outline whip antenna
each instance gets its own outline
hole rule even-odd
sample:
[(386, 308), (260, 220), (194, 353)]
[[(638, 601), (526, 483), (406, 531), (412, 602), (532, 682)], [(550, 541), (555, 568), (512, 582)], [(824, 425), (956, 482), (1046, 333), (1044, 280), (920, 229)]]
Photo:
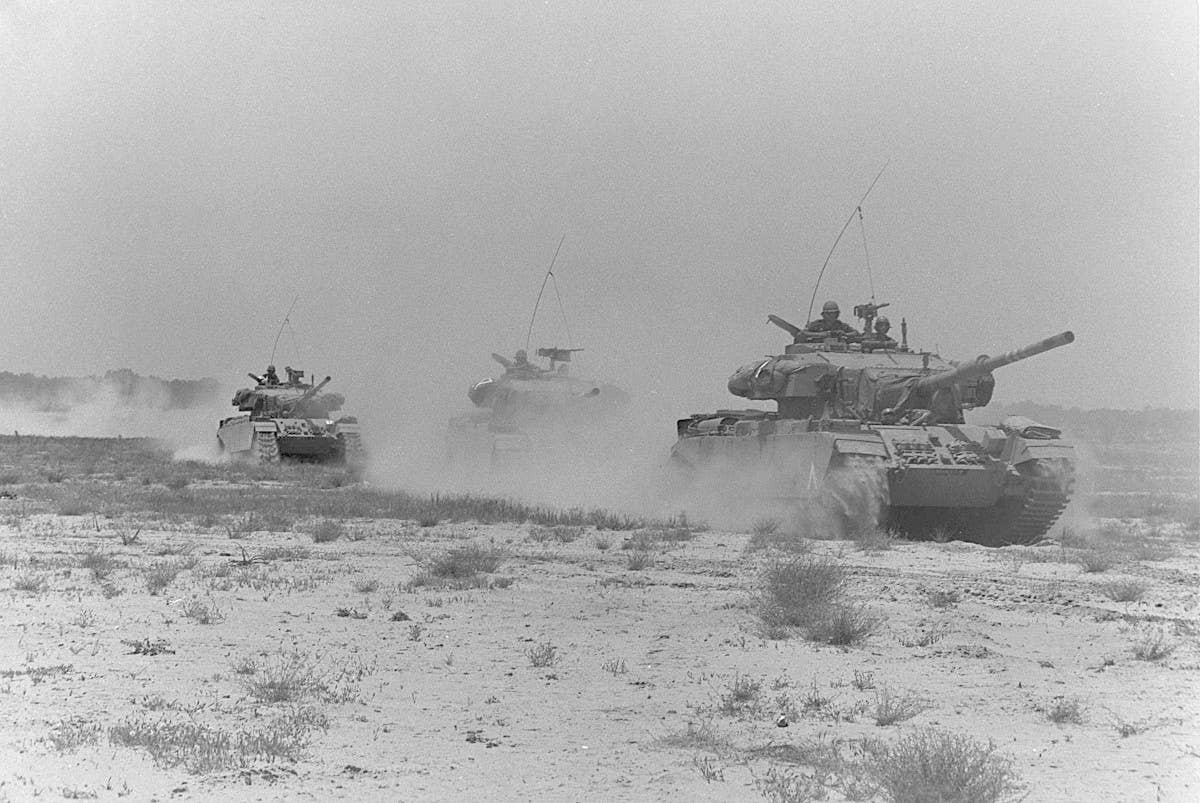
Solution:
[(866, 265), (866, 269), (870, 290), (870, 299), (873, 304), (875, 300), (875, 294), (867, 244), (864, 219), (861, 206), (857, 208), (860, 224)]
[(890, 162), (890, 159), (878, 173), (848, 218), (838, 235), (820, 270), (813, 292), (806, 318), (811, 319), (812, 312), (821, 279), (842, 236), (853, 220), (856, 213), (861, 213), (861, 206), (879, 179)]
[(560, 310), (560, 312), (568, 342), (568, 347), (573, 349), (573, 339), (571, 334), (568, 320), (558, 287), (556, 277), (553, 277), (552, 286), (553, 286)]
[[(274, 364), (277, 345), (285, 326), (290, 326), (289, 316), (294, 309), (298, 300), (299, 296), (297, 295), (289, 308), (282, 321), (274, 341), (270, 358), (269, 364)], [(295, 335), (294, 330), (292, 332), (293, 348), (295, 348)]]
[[(544, 290), (547, 283), (553, 276), (552, 272), (565, 237), (565, 232), (561, 238), (540, 288), (535, 304), (528, 329), (525, 350), (528, 351), (531, 338), (532, 329)], [(555, 284), (556, 294), (558, 288)]]

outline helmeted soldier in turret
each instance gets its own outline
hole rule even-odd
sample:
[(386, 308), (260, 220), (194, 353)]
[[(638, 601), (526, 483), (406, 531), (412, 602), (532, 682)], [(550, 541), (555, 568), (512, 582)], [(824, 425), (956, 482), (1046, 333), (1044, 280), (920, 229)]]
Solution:
[(275, 386), (280, 384), (276, 371), (275, 365), (269, 365), (262, 379), (262, 384), (266, 385)]
[(840, 309), (837, 303), (831, 300), (825, 302), (822, 307), (821, 318), (809, 322), (805, 328), (806, 333), (826, 333), (843, 336), (857, 334), (856, 330), (848, 324), (839, 320)]
[(890, 322), (885, 316), (880, 316), (875, 320), (874, 327), (874, 332), (863, 341), (863, 350), (875, 350), (880, 349), (885, 350), (896, 349), (898, 345), (897, 341), (890, 337), (888, 333), (890, 329)]

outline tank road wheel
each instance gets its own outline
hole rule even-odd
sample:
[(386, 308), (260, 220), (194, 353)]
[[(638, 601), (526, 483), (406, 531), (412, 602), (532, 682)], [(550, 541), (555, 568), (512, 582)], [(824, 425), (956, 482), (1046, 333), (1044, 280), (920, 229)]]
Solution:
[(255, 449), (259, 463), (278, 463), (280, 459), (279, 448), (275, 432), (259, 432), (255, 434)]

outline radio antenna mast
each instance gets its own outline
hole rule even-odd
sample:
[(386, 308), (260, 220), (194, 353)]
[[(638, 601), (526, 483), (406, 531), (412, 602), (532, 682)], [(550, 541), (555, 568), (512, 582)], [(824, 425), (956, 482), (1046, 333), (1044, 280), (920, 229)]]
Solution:
[[(539, 290), (527, 332), (527, 337), (524, 350), (528, 351), (531, 338), (532, 329), (544, 290), (547, 283), (553, 276), (552, 270), (555, 264), (565, 237), (565, 231), (557, 247), (549, 267)], [(555, 282), (555, 291), (557, 295), (557, 286)], [(561, 310), (561, 297), (559, 300)]]
[[(270, 358), (269, 363), (274, 364), (278, 342), (281, 336), (285, 326), (290, 327), (289, 317), (297, 303), (299, 297), (297, 294), (283, 319), (280, 326), (274, 341)], [(292, 330), (293, 348), (295, 348), (295, 337), (294, 330)]]
[(889, 159), (876, 176), (848, 218), (838, 235), (820, 270), (814, 289), (806, 317), (806, 320), (811, 320), (813, 308), (821, 279), (844, 233), (853, 220), (856, 214), (861, 215), (861, 207), (864, 202), (890, 162)]

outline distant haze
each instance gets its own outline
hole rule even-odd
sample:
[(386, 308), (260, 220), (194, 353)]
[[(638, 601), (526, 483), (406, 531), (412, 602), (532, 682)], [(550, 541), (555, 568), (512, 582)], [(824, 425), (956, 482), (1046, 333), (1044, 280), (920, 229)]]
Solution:
[(119, 368), (170, 378), (212, 377), (233, 388), (266, 365), (279, 334), (275, 361), (328, 375), (394, 451), (435, 437), (449, 415), (467, 410), (466, 387), (497, 370), (488, 353), (523, 349), (533, 301), (560, 236), (567, 235), (555, 270), (573, 341), (549, 287), (529, 345), (582, 345), (577, 371), (624, 386), (634, 398), (632, 427), (672, 438), (674, 417), (721, 406), (746, 406), (724, 389), (736, 366), (781, 349), (787, 337), (764, 320), (770, 312), (802, 324), (822, 261), (872, 178), (889, 165), (832, 258), (815, 302), (837, 298), (846, 317), (873, 289), (895, 325), (907, 317), (911, 342), (957, 359), (1004, 351), (1069, 328), (1077, 342), (998, 373), (997, 402), (1034, 401), (1085, 407), (1198, 406), (1198, 29), (1195, 3), (961, 3), (591, 2), (546, 3), (5, 3), (0, 10), (0, 370), (79, 377)]

